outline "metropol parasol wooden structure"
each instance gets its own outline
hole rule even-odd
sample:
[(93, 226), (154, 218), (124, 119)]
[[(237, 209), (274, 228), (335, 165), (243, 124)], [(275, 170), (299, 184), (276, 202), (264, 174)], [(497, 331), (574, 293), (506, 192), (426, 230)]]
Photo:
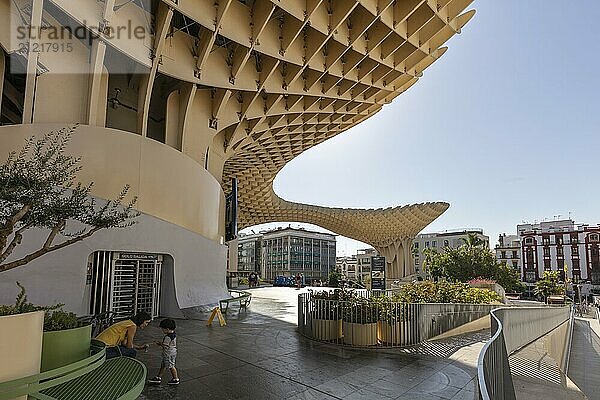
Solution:
[[(139, 196), (139, 211), (197, 234), (217, 244), (223, 240), (224, 198), (232, 178), (237, 178), (239, 191), (239, 227), (286, 220), (316, 224), (333, 232), (371, 244), (388, 260), (387, 278), (397, 279), (414, 273), (410, 252), (411, 239), (446, 210), (448, 203), (435, 202), (372, 210), (329, 208), (284, 201), (273, 192), (273, 182), (278, 172), (294, 157), (374, 115), (419, 80), (425, 70), (448, 50), (443, 45), (471, 19), (476, 11), (465, 11), (473, 0), (102, 0), (29, 0), (28, 17), (30, 25), (97, 22), (99, 40), (74, 44), (76, 50), (68, 54), (30, 53), (21, 58), (26, 74), (12, 77), (0, 89), (4, 96), (3, 121), (14, 126), (4, 127), (1, 142), (13, 147), (24, 134), (38, 134), (53, 124), (79, 122), (82, 133), (72, 144), (85, 160), (91, 148), (85, 142), (93, 142), (97, 153), (104, 143), (112, 143), (111, 152), (128, 151), (135, 161), (115, 156), (98, 171), (87, 165), (82, 174), (97, 182), (93, 195), (108, 199), (124, 183), (141, 182), (132, 186), (132, 192)], [(109, 35), (111, 27), (125, 26), (132, 21), (139, 26), (151, 20), (150, 35), (138, 43)], [(21, 57), (4, 29), (0, 31), (0, 72), (5, 73), (10, 57)], [(27, 0), (0, 0), (0, 16), (9, 13), (10, 4)], [(84, 73), (53, 73), (65, 66), (83, 68)], [(118, 70), (118, 61), (133, 68), (130, 74)], [(22, 96), (12, 89), (23, 84)], [(136, 135), (117, 135), (117, 131)]]

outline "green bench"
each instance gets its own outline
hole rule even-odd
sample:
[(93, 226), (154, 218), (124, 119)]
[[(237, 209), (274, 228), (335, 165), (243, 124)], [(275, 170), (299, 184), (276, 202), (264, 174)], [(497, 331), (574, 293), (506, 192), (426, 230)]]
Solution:
[(91, 352), (93, 353), (90, 357), (65, 366), (38, 374), (6, 382), (0, 384), (0, 400), (6, 400), (25, 395), (41, 400), (134, 400), (142, 393), (146, 378), (146, 368), (140, 361), (131, 358), (121, 357), (105, 360), (105, 347), (100, 341), (92, 340)]
[(251, 293), (243, 291), (229, 290), (230, 298), (219, 300), (219, 306), (222, 313), (226, 313), (228, 309), (230, 303), (235, 302), (239, 303), (240, 309), (247, 309), (247, 307), (251, 301)]

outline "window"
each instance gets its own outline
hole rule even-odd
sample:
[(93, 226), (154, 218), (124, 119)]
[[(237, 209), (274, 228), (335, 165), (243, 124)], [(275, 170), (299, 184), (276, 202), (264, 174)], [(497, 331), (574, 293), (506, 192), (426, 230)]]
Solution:
[(578, 235), (576, 234), (571, 234), (570, 239), (572, 244), (573, 243), (578, 243)]
[(419, 243), (418, 242), (414, 242), (414, 248), (417, 249), (419, 248)]
[(504, 259), (506, 258), (506, 251), (501, 251), (501, 257), (499, 258)]
[(544, 270), (548, 270), (547, 271), (551, 270), (551, 265), (550, 260), (544, 260)]
[(548, 247), (544, 247), (543, 249), (543, 253), (544, 257), (550, 257), (550, 248)]
[(512, 265), (513, 269), (518, 269), (518, 261), (512, 261)]
[(599, 240), (599, 235), (594, 233), (589, 235), (589, 241), (592, 242), (598, 242)]
[(449, 245), (449, 241), (448, 240), (444, 240), (444, 247), (448, 247)]
[(428, 248), (429, 248), (430, 242), (428, 241), (425, 242), (425, 247)]
[(555, 241), (557, 245), (562, 245), (563, 241), (563, 235), (561, 234), (556, 234), (555, 237)]
[(543, 235), (542, 237), (542, 241), (543, 245), (549, 245), (550, 243), (550, 237), (547, 235)]
[(525, 244), (529, 245), (533, 245), (534, 243), (534, 239), (532, 237), (529, 237), (525, 238)]
[(432, 241), (432, 247), (435, 248), (437, 247), (437, 241)]
[(573, 246), (572, 249), (572, 255), (574, 256), (578, 256), (579, 254), (578, 248), (577, 246)]
[(512, 253), (512, 258), (518, 258), (518, 255), (516, 250), (513, 250)]
[(561, 247), (557, 247), (557, 256), (562, 257), (563, 255), (563, 248)]

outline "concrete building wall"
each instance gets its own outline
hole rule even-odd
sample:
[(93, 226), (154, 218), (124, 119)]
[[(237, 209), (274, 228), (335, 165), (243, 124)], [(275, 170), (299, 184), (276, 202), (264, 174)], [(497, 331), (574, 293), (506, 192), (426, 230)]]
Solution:
[[(27, 289), (29, 301), (39, 304), (66, 303), (65, 308), (80, 315), (89, 314), (90, 294), (87, 290), (86, 279), (88, 256), (98, 250), (129, 251), (170, 255), (173, 260), (173, 267), (169, 266), (167, 261), (163, 274), (162, 286), (164, 297), (162, 306), (167, 315), (177, 314), (177, 308), (186, 308), (213, 303), (226, 295), (225, 278), (226, 247), (178, 226), (147, 215), (141, 215), (134, 226), (124, 229), (114, 229), (100, 231), (88, 239), (66, 248), (46, 255), (24, 266), (0, 274), (0, 305), (13, 303), (17, 290), (15, 282), (21, 282)], [(48, 233), (41, 231), (34, 231), (25, 235), (22, 246), (18, 248), (13, 257), (18, 257), (42, 244)]]

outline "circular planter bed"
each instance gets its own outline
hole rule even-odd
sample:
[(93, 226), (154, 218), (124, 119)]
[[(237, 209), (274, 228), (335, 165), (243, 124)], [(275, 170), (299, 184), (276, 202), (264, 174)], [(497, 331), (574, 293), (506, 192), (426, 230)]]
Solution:
[(57, 368), (83, 359), (89, 356), (91, 337), (91, 325), (87, 325), (81, 327), (58, 331), (44, 332), (43, 336), (41, 372)]
[(364, 324), (345, 322), (344, 320), (342, 329), (343, 333), (343, 343), (346, 344), (358, 346), (370, 346), (378, 344), (377, 333), (377, 323), (370, 323)]
[(383, 343), (394, 345), (406, 345), (411, 342), (409, 326), (408, 322), (397, 322), (392, 324), (388, 322), (384, 321), (378, 321), (377, 326), (377, 332), (379, 340)]
[(313, 339), (327, 341), (339, 340), (342, 336), (342, 320), (340, 319), (333, 320), (319, 319), (313, 318), (311, 321), (311, 332)]

